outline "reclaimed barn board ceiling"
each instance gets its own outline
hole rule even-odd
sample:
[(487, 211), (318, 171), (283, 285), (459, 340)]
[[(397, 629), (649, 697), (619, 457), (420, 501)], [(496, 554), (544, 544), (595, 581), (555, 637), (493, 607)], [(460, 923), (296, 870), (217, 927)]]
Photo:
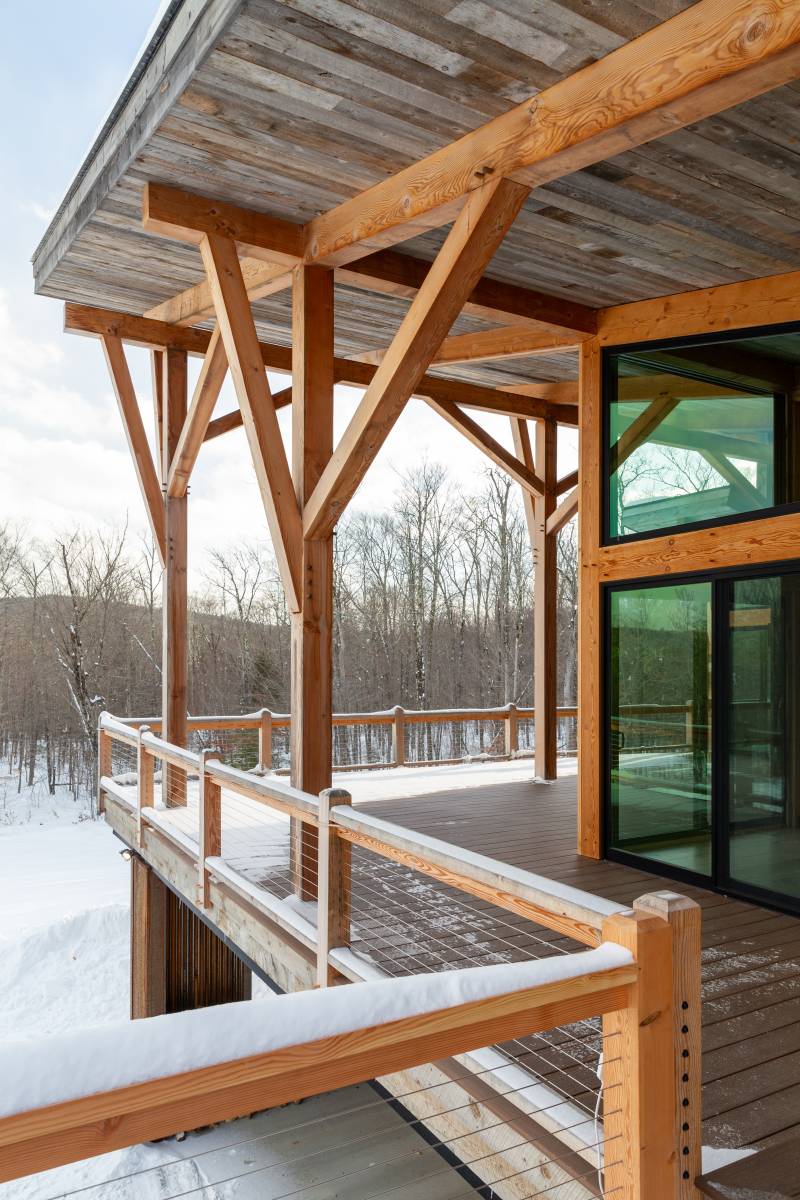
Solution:
[[(165, 97), (151, 129), (111, 130), (87, 164), (82, 195), (70, 193), (33, 259), (37, 290), (46, 295), (140, 314), (203, 278), (199, 254), (192, 248), (141, 230), (141, 185), (153, 179), (303, 222), (429, 153), (691, 5), (682, 0), (348, 0), (208, 0), (194, 15), (181, 3), (171, 8), (172, 32), (184, 21), (182, 60), (155, 46), (146, 71), (149, 94)], [(492, 264), (490, 275), (596, 307), (800, 269), (800, 84), (793, 84), (533, 191)], [(388, 344), (407, 305), (395, 298), (337, 285), (337, 354), (348, 356)], [(575, 377), (575, 355), (563, 354), (444, 368), (441, 374), (488, 383)], [(289, 342), (290, 301), (284, 293), (254, 304), (259, 334), (266, 340)], [(430, 260), (445, 236), (441, 229), (404, 244), (402, 250)], [(487, 327), (475, 318), (461, 317), (454, 333)], [(99, 163), (116, 162), (89, 185)]]

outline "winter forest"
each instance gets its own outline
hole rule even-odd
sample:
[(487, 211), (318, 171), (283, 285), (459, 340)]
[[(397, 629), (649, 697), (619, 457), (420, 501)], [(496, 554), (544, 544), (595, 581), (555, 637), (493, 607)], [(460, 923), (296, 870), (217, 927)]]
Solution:
[[(335, 551), (334, 695), (335, 711), (367, 711), (389, 707), (432, 708), (532, 704), (532, 587), (534, 567), (519, 489), (501, 472), (487, 470), (471, 493), (454, 485), (441, 465), (424, 464), (402, 478), (389, 511), (355, 511), (337, 529)], [(0, 754), (20, 790), (38, 781), (53, 796), (65, 789), (77, 796), (93, 789), (98, 715), (105, 709), (120, 715), (152, 715), (160, 711), (160, 569), (154, 548), (123, 529), (100, 532), (77, 528), (45, 541), (32, 540), (23, 528), (0, 526)], [(252, 536), (233, 547), (215, 550), (204, 564), (192, 564), (189, 685), (190, 713), (241, 713), (264, 707), (284, 713), (289, 709), (289, 619), (269, 545)], [(559, 705), (576, 703), (576, 535), (574, 522), (559, 537)]]

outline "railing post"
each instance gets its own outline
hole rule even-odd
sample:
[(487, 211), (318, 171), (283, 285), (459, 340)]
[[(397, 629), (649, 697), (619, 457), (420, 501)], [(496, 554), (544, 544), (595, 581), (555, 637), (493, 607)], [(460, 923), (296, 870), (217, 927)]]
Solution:
[(639, 909), (613, 915), (603, 922), (603, 940), (623, 945), (633, 954), (638, 971), (637, 981), (631, 988), (628, 1006), (603, 1017), (604, 1179), (604, 1193), (618, 1200), (677, 1200), (681, 1168), (675, 1121), (677, 1098), (673, 1050), (672, 927), (663, 917)]
[[(137, 763), (138, 786), (137, 821), (137, 845), (142, 846), (142, 810), (147, 807), (152, 807), (154, 803), (154, 771), (155, 761), (143, 743), (143, 736), (151, 731), (148, 725), (139, 727), (138, 734)], [(165, 770), (162, 766), (162, 781)]]
[(401, 766), (405, 764), (405, 711), (402, 706), (398, 705), (393, 708), (392, 742), (392, 765)]
[(335, 825), (331, 826), (330, 811), (333, 806), (352, 805), (351, 794), (343, 789), (332, 788), (321, 791), (319, 798), (317, 927), (317, 981), (320, 988), (336, 983), (337, 974), (329, 963), (329, 951), (333, 948), (349, 946), (351, 934), (350, 924), (351, 902), (351, 843), (339, 835)]
[[(112, 740), (100, 723), (98, 727), (98, 813), (103, 813), (105, 809), (105, 792), (102, 786), (102, 777), (111, 776), (112, 770)], [(101, 722), (104, 714), (101, 714)]]
[(273, 762), (272, 749), (272, 712), (265, 707), (260, 712), (259, 739), (259, 766), (263, 771), (271, 770)]
[(220, 751), (214, 748), (200, 750), (199, 781), (199, 826), (198, 849), (198, 905), (202, 908), (208, 907), (210, 875), (206, 865), (208, 857), (217, 857), (221, 855), (221, 786), (206, 773), (206, 764), (209, 759), (218, 759)]
[(510, 702), (507, 706), (507, 715), (504, 722), (505, 748), (505, 754), (511, 757), (518, 751), (518, 713), (516, 704)]
[(680, 1147), (680, 1176), (676, 1194), (679, 1200), (701, 1200), (694, 1181), (702, 1171), (701, 1054), (701, 910), (698, 904), (688, 898), (673, 892), (664, 891), (649, 894), (634, 902), (634, 911), (658, 915), (670, 924), (672, 932), (672, 1022), (673, 1074), (678, 1083), (674, 1115), (675, 1145)]

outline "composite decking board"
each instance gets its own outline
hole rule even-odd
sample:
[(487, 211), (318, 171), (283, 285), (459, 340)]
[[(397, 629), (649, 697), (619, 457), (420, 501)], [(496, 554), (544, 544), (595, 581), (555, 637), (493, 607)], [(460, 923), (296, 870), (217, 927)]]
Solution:
[(800, 1195), (800, 1139), (789, 1138), (781, 1143), (756, 1155), (725, 1166), (710, 1174), (703, 1183), (702, 1192), (714, 1200), (740, 1200), (749, 1195), (761, 1197), (765, 1200), (796, 1200)]
[[(710, 1033), (712, 1048), (704, 1065), (704, 1139), (712, 1145), (764, 1145), (788, 1131), (800, 1128), (800, 1020), (800, 920), (712, 892), (667, 881), (667, 886), (693, 897), (703, 907), (704, 983), (703, 1020)], [(367, 812), (606, 897), (627, 904), (645, 892), (664, 888), (664, 878), (623, 865), (582, 859), (575, 851), (575, 777), (563, 776), (554, 784), (503, 783), (437, 793), (429, 799), (417, 796), (358, 805)], [(726, 1041), (726, 1021), (733, 1025), (731, 1039)]]
[[(551, 0), (545, 21), (533, 6), (514, 2), (404, 5), (392, 0), (357, 0), (347, 5), (321, 0), (251, 0), (239, 7), (116, 183), (97, 189), (90, 218), (67, 238), (38, 287), (46, 294), (140, 313), (201, 278), (198, 253), (178, 243), (141, 232), (140, 191), (144, 179), (161, 179), (296, 221), (305, 221), (587, 64), (688, 6), (691, 0), (587, 6), (584, 0)], [(492, 263), (491, 275), (599, 306), (796, 269), (800, 264), (800, 177), (798, 89), (792, 83), (731, 110), (535, 190)], [(347, 290), (338, 294), (337, 350), (350, 353), (386, 345), (404, 308), (390, 297)], [(444, 373), (487, 382), (515, 378), (574, 378), (574, 361), (554, 358), (513, 365), (474, 364)], [(275, 299), (255, 305), (261, 335), (288, 333), (286, 305)], [(406, 248), (430, 260), (442, 241), (441, 230), (411, 240)]]

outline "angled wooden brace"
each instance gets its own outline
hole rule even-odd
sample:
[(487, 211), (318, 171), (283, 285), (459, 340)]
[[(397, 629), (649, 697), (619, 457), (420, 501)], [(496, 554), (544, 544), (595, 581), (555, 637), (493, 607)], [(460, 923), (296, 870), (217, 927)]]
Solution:
[(213, 411), (228, 368), (228, 362), (220, 330), (217, 325), (209, 344), (185, 422), (170, 467), (166, 493), (171, 497), (180, 497), (186, 495), (192, 470), (206, 436)]
[(506, 179), (487, 183), (468, 198), (422, 284), (333, 455), (306, 505), (303, 524), (306, 537), (321, 537), (330, 532), (351, 499), (410, 396), (414, 393), (450, 328), (527, 197), (527, 189)]
[(211, 234), (203, 238), (200, 248), (213, 299), (219, 327), (237, 395), (289, 609), (300, 611), (302, 522), (274, 404), (265, 369), (235, 243), (230, 239)]
[(143, 424), (122, 342), (118, 337), (104, 333), (102, 340), (105, 355), (141, 491), (145, 504), (155, 544), (163, 568), (166, 558), (166, 544), (164, 499)]
[(542, 493), (544, 485), (534, 470), (509, 451), (454, 403), (450, 401), (425, 397), (428, 404), (474, 445), (489, 457), (494, 463), (502, 468), (523, 488), (524, 492), (534, 495)]
[(559, 504), (546, 521), (546, 531), (548, 535), (558, 533), (578, 511), (579, 495), (579, 490), (576, 486)]

